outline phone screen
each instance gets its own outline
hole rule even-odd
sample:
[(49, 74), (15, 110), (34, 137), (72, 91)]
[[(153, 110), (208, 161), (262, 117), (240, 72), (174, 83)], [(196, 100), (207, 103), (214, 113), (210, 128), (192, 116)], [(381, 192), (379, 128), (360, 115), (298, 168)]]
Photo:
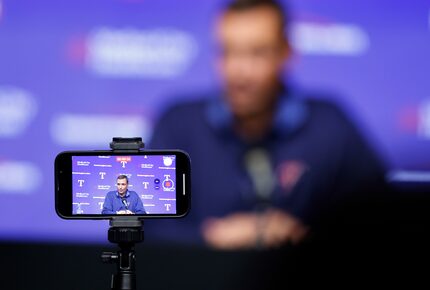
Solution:
[(93, 152), (66, 152), (59, 155), (56, 160), (56, 208), (59, 215), (65, 218), (105, 217), (122, 214), (133, 214), (148, 217), (168, 217), (181, 216), (188, 212), (190, 195), (190, 168), (188, 156), (182, 152), (174, 151), (159, 151), (135, 154), (104, 152), (97, 154)]
[[(73, 209), (72, 214), (109, 214), (109, 208), (106, 206), (114, 206), (113, 211), (128, 210), (135, 213), (134, 209), (137, 207), (131, 203), (136, 202), (130, 194), (136, 193), (138, 197), (142, 202), (144, 208), (144, 212), (148, 214), (176, 214), (176, 178), (175, 155), (153, 155), (133, 156), (72, 156), (72, 165)], [(105, 198), (111, 198), (113, 201), (106, 201)], [(118, 176), (127, 177), (122, 179), (117, 179)], [(117, 198), (120, 203), (116, 202)]]

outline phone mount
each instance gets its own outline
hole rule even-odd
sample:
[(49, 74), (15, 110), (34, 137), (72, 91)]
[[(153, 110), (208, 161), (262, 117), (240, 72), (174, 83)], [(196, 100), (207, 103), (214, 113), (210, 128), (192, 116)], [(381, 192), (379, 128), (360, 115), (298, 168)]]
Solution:
[[(111, 218), (110, 223), (110, 227), (108, 231), (108, 239), (110, 242), (118, 244), (120, 249), (115, 253), (113, 252), (103, 252), (101, 256), (103, 263), (117, 263), (117, 273), (112, 275), (111, 284), (111, 290), (136, 290), (136, 280), (135, 253), (134, 249), (135, 243), (142, 242), (144, 239), (143, 224), (143, 219), (135, 216), (116, 216)], [(145, 147), (141, 137), (131, 138), (126, 138), (114, 137), (109, 147), (115, 152), (128, 152), (133, 153)]]

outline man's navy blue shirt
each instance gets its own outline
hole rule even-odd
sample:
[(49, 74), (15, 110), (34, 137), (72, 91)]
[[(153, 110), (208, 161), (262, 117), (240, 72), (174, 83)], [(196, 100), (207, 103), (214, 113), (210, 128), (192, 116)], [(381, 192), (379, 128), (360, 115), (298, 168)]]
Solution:
[(127, 191), (124, 197), (121, 197), (117, 191), (111, 191), (106, 194), (105, 200), (103, 206), (102, 214), (115, 214), (121, 210), (129, 210), (136, 214), (145, 214), (145, 210), (142, 201), (136, 192), (127, 190)]
[[(203, 242), (200, 233), (201, 224), (207, 217), (219, 217), (239, 211), (253, 211), (265, 204), (285, 210), (311, 225), (317, 222), (322, 214), (341, 201), (356, 196), (371, 194), (377, 184), (383, 184), (385, 171), (384, 165), (351, 121), (337, 105), (318, 97), (285, 94), (279, 98), (272, 128), (262, 140), (254, 143), (249, 143), (241, 139), (232, 129), (232, 115), (219, 97), (191, 101), (174, 105), (164, 113), (155, 127), (148, 147), (155, 149), (182, 149), (189, 153), (192, 166), (192, 193), (190, 213), (184, 218), (175, 221), (171, 220), (148, 224), (145, 231), (155, 231), (147, 236), (180, 241)], [(247, 166), (246, 155), (255, 148), (268, 154), (275, 183), (266, 199), (258, 196), (258, 186), (253, 182), (252, 173)]]

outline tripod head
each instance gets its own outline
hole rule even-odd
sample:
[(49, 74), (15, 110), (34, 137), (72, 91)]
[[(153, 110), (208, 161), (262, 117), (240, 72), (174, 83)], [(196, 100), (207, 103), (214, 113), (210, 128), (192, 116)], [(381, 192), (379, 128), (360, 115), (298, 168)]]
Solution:
[[(136, 290), (135, 253), (134, 249), (135, 243), (144, 241), (143, 223), (143, 219), (135, 216), (115, 216), (110, 219), (110, 227), (108, 231), (108, 239), (110, 242), (118, 244), (120, 250), (115, 253), (113, 252), (103, 252), (101, 256), (103, 263), (117, 263), (117, 273), (112, 275), (111, 286), (112, 290)], [(128, 152), (132, 153), (141, 150), (139, 149), (145, 147), (141, 137), (133, 138), (124, 138), (114, 137), (112, 142), (110, 144), (111, 149), (116, 152)]]
[(135, 253), (134, 249), (135, 243), (142, 242), (144, 238), (143, 225), (143, 220), (134, 217), (123, 216), (125, 217), (115, 217), (110, 220), (110, 227), (108, 231), (108, 240), (113, 243), (117, 243), (120, 249), (118, 252), (103, 252), (101, 256), (103, 263), (117, 263), (117, 274), (112, 275), (111, 286), (112, 290), (136, 290)]

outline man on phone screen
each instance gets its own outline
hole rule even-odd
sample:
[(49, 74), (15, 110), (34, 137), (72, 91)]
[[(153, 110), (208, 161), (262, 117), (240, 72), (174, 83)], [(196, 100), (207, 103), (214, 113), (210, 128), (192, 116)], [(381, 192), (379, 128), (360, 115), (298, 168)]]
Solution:
[(125, 175), (119, 175), (117, 178), (117, 184), (116, 182), (117, 190), (115, 191), (111, 191), (107, 193), (103, 206), (102, 214), (145, 214), (146, 212), (142, 202), (138, 195), (135, 191), (128, 191), (128, 177)]

